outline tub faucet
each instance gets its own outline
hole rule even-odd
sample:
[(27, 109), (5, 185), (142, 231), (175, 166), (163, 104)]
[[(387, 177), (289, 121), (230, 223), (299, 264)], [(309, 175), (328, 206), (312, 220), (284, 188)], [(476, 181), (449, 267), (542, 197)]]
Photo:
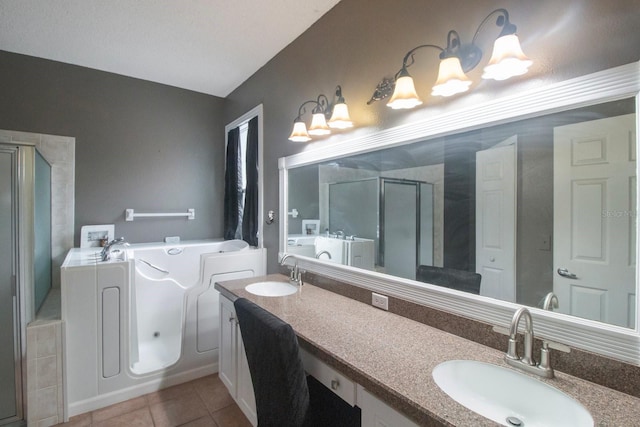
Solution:
[[(533, 327), (533, 321), (529, 309), (522, 307), (516, 311), (512, 319), (510, 327), (507, 353), (504, 358), (507, 364), (530, 373), (538, 375), (547, 378), (554, 378), (553, 369), (549, 366), (548, 349), (546, 355), (543, 348), (542, 355), (543, 362), (537, 365), (532, 355), (534, 338)], [(518, 326), (523, 316), (525, 320), (524, 345), (523, 357), (519, 357), (517, 353), (517, 342)]]
[[(304, 273), (304, 270), (299, 269), (298, 264), (296, 260), (293, 266), (289, 267), (290, 273), (289, 279), (290, 283), (298, 286), (302, 286), (303, 284), (302, 274)], [(280, 261), (280, 265), (284, 267), (286, 259), (291, 258), (295, 258), (293, 254), (285, 254)]]
[(319, 259), (321, 255), (325, 254), (327, 255), (329, 260), (333, 259), (332, 258), (330, 252), (326, 250), (323, 250), (315, 254), (315, 256), (318, 260)]
[(336, 238), (343, 239), (345, 238), (345, 234), (343, 230), (341, 229), (337, 229), (335, 233)]
[(117, 244), (126, 244), (124, 237), (121, 237), (114, 239), (107, 243), (103, 248), (101, 252), (101, 261), (107, 261), (110, 259), (112, 247)]
[(553, 309), (557, 309), (559, 306), (559, 302), (557, 297), (553, 292), (549, 292), (545, 297), (543, 304), (543, 309), (553, 311)]

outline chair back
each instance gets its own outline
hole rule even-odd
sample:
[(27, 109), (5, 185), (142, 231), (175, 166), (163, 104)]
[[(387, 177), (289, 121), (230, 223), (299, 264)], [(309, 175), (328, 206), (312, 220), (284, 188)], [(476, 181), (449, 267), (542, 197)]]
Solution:
[(477, 273), (454, 269), (431, 266), (421, 265), (417, 268), (416, 276), (416, 280), (423, 282), (468, 292), (476, 294), (480, 294), (481, 275)]
[(245, 298), (238, 298), (234, 303), (254, 389), (259, 427), (299, 427), (304, 424), (309, 404), (309, 393), (303, 364), (299, 354), (298, 342), (295, 333), (290, 325)]

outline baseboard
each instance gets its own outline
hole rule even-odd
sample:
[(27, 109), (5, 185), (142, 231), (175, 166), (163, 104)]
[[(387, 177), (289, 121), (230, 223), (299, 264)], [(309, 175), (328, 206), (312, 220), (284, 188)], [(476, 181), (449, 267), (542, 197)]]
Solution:
[[(134, 386), (93, 397), (92, 398), (70, 404), (66, 416), (70, 417), (106, 407), (118, 403), (172, 386), (186, 382), (218, 372), (218, 362), (165, 377), (156, 378)], [(65, 421), (67, 423), (68, 417)]]

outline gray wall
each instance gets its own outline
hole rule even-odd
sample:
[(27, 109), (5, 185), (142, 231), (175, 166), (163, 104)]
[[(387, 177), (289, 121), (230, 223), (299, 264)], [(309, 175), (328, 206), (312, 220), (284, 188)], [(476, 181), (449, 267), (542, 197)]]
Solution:
[[(629, 63), (640, 59), (640, 33), (637, 28), (640, 17), (640, 2), (636, 0), (539, 0), (535, 1), (401, 0), (392, 1), (372, 0), (343, 0), (314, 25), (230, 95), (225, 108), (225, 121), (231, 121), (259, 103), (264, 103), (265, 183), (265, 210), (277, 209), (278, 193), (277, 158), (305, 150), (309, 144), (291, 143), (287, 139), (299, 105), (305, 100), (314, 98), (320, 93), (330, 94), (336, 85), (340, 83), (357, 129), (329, 137), (332, 142), (345, 140), (463, 106), (475, 104), (495, 97)], [(427, 95), (436, 79), (438, 59), (436, 51), (422, 50), (416, 56), (416, 63), (410, 70), (425, 104), (415, 111), (392, 111), (381, 101), (367, 107), (366, 102), (383, 76), (391, 76), (400, 68), (403, 55), (411, 48), (426, 43), (444, 45), (449, 29), (456, 29), (464, 41), (469, 41), (482, 19), (491, 11), (506, 6), (518, 31), (525, 53), (535, 62), (527, 76), (502, 82), (480, 81), (481, 69), (488, 59), (484, 58), (480, 66), (468, 74), (474, 83), (469, 93), (448, 99), (435, 99)], [(278, 224), (265, 227), (265, 244), (269, 249), (269, 272), (275, 271), (278, 242)], [(491, 50), (490, 39), (497, 37), (497, 28), (488, 25), (482, 31), (480, 37), (486, 52)]]
[[(300, 103), (321, 93), (329, 94), (340, 83), (357, 128), (328, 138), (332, 141), (340, 141), (521, 90), (582, 75), (639, 60), (640, 3), (636, 0), (581, 0), (493, 1), (471, 2), (467, 0), (343, 0), (224, 100), (167, 86), (40, 59), (0, 51), (0, 80), (3, 86), (0, 108), (0, 128), (72, 136), (76, 138), (76, 244), (82, 224), (116, 223), (116, 235), (123, 235), (133, 242), (161, 240), (165, 235), (179, 235), (184, 239), (222, 236), (224, 125), (262, 102), (264, 106), (265, 211), (279, 208), (277, 158), (305, 150), (310, 144), (291, 143), (287, 139)], [(464, 41), (469, 41), (480, 22), (493, 8), (507, 7), (519, 33), (525, 51), (535, 62), (528, 75), (503, 82), (480, 81), (481, 67), (468, 74), (474, 81), (471, 92), (449, 99), (434, 99), (427, 95), (437, 75), (437, 52), (421, 50), (411, 71), (426, 104), (414, 111), (392, 111), (382, 102), (365, 105), (382, 76), (392, 76), (400, 67), (404, 53), (422, 43), (445, 44), (448, 30), (456, 29)], [(192, 207), (196, 209), (196, 220), (169, 219), (123, 222), (124, 208), (147, 210), (180, 210)], [(265, 226), (265, 245), (269, 250), (269, 272), (275, 271), (278, 242), (278, 224)], [(481, 30), (481, 43), (487, 52), (498, 30), (490, 25)]]
[(318, 165), (311, 165), (305, 168), (299, 168), (289, 174), (289, 182), (296, 186), (300, 185), (308, 191), (290, 193), (288, 201), (290, 210), (295, 207), (299, 213), (298, 218), (289, 217), (288, 227), (289, 226), (288, 234), (302, 234), (302, 220), (309, 219), (320, 219), (319, 200), (319, 186)]
[[(222, 118), (224, 99), (167, 86), (66, 64), (0, 51), (0, 79), (2, 86), (0, 109), (0, 129), (71, 136), (76, 138), (75, 203), (75, 245), (79, 245), (80, 227), (86, 224), (115, 224), (116, 234), (132, 242), (160, 241), (165, 236), (177, 235), (184, 239), (222, 237), (222, 209), (224, 172), (224, 124)], [(185, 211), (189, 208), (196, 208), (196, 219), (143, 219), (132, 222), (124, 222), (124, 211), (127, 207), (142, 211)]]

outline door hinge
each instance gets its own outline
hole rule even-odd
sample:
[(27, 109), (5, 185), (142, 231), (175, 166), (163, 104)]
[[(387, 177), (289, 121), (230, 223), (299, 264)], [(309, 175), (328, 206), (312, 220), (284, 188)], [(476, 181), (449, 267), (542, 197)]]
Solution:
[(17, 296), (17, 279), (15, 275), (12, 275), (11, 278), (11, 288), (12, 296), (15, 297)]

